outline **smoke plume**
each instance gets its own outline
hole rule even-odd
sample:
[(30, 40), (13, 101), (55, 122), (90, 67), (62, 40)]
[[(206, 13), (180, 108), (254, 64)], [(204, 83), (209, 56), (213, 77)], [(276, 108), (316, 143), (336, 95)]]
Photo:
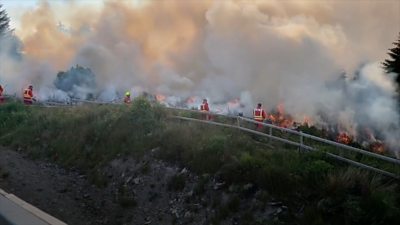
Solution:
[[(33, 83), (40, 89), (51, 90), (57, 71), (65, 71), (77, 64), (91, 69), (96, 76), (96, 90), (100, 99), (115, 99), (118, 94), (128, 90), (136, 95), (138, 90), (169, 96), (171, 104), (195, 96), (195, 105), (203, 98), (207, 98), (213, 108), (223, 112), (231, 111), (221, 104), (239, 98), (240, 103), (235, 105), (248, 116), (255, 103), (262, 102), (267, 111), (282, 102), (286, 111), (299, 119), (307, 116), (319, 123), (337, 123), (349, 132), (356, 132), (360, 124), (379, 131), (394, 148), (399, 146), (395, 137), (399, 137), (399, 116), (395, 101), (396, 95), (393, 79), (381, 70), (379, 64), (386, 56), (386, 51), (397, 37), (400, 26), (400, 3), (396, 1), (285, 1), (172, 1), (121, 1), (87, 2), (73, 1), (53, 3), (43, 0), (36, 6), (18, 15), (16, 33), (23, 43), (23, 60), (16, 60), (2, 55), (1, 82), (12, 83), (9, 88), (11, 92), (17, 92), (28, 83)], [(347, 73), (347, 79), (338, 79), (343, 70)], [(327, 121), (325, 117), (335, 121)]]

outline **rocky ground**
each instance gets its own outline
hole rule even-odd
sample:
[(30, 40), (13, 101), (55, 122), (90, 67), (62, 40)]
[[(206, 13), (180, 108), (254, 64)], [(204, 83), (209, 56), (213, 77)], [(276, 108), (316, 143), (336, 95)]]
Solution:
[(287, 211), (287, 207), (278, 202), (271, 201), (265, 192), (255, 189), (252, 184), (228, 186), (217, 181), (214, 176), (208, 175), (196, 176), (185, 168), (179, 168), (154, 158), (152, 152), (139, 161), (129, 158), (119, 157), (97, 172), (104, 180), (104, 187), (100, 188), (90, 182), (87, 176), (75, 169), (66, 169), (49, 162), (32, 160), (22, 153), (0, 147), (0, 188), (19, 197), (54, 216), (71, 225), (78, 225), (125, 224), (129, 225), (148, 224), (260, 224), (264, 221), (275, 220)]

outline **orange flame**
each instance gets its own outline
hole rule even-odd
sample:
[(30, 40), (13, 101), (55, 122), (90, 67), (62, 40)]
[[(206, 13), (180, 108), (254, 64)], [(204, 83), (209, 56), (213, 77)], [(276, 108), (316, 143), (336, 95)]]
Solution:
[(381, 154), (385, 152), (385, 148), (383, 143), (380, 141), (376, 141), (370, 144), (370, 150), (376, 153), (377, 153)]
[(371, 142), (375, 142), (377, 141), (374, 134), (371, 129), (367, 128), (366, 127), (365, 131), (368, 137), (368, 140)]
[(164, 102), (166, 98), (166, 96), (160, 94), (156, 94), (156, 100), (159, 102)]
[(303, 121), (303, 125), (308, 126), (310, 126), (312, 123), (312, 121), (310, 117), (308, 116), (304, 116)]
[(240, 100), (241, 99), (237, 98), (235, 99), (234, 99), (228, 102), (228, 107), (231, 108), (235, 108), (240, 106)]
[(348, 145), (349, 144), (352, 142), (352, 137), (345, 132), (340, 132), (338, 136), (337, 137), (337, 141), (340, 143)]
[(278, 113), (283, 114), (284, 114), (284, 107), (283, 103), (279, 103), (277, 106)]
[(193, 96), (191, 97), (189, 97), (186, 101), (187, 104), (191, 104), (195, 103), (195, 99), (197, 99)]
[(272, 123), (273, 124), (282, 127), (287, 128), (291, 128), (294, 122), (291, 116), (284, 113), (284, 107), (283, 103), (279, 103), (277, 107), (277, 111), (275, 112), (271, 112), (269, 116), (268, 116)]

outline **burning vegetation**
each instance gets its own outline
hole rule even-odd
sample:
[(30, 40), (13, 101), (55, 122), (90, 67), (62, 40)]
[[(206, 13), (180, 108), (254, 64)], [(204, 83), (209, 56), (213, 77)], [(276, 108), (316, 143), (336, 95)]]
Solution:
[(340, 132), (338, 136), (337, 137), (337, 142), (345, 144), (349, 145), (348, 144), (352, 143), (353, 138), (346, 132)]
[(276, 110), (272, 110), (269, 114), (268, 118), (271, 123), (278, 126), (285, 128), (293, 128), (295, 124), (294, 120), (293, 120), (292, 116), (286, 113), (285, 112), (283, 103), (280, 103), (276, 108)]
[[(298, 116), (287, 111), (283, 102), (281, 102), (274, 108), (267, 112), (267, 117), (265, 122), (284, 128), (293, 129), (307, 133), (311, 130), (314, 132), (310, 134), (329, 139), (344, 144), (366, 149), (383, 155), (387, 150), (383, 136), (378, 129), (373, 129), (364, 124), (352, 125), (356, 121), (349, 120), (345, 117), (324, 115), (321, 111), (321, 115), (318, 119), (311, 115)], [(87, 99), (91, 96), (94, 100), (98, 99), (95, 95), (86, 91), (95, 89), (95, 76), (90, 69), (77, 66), (66, 72), (60, 72), (57, 76), (55, 84), (59, 89), (68, 93), (70, 97)], [(145, 96), (148, 100), (157, 102), (165, 106), (192, 109), (198, 109), (203, 98), (196, 96), (185, 97), (171, 96), (163, 94), (153, 94), (144, 91), (138, 94)], [(232, 100), (216, 103), (211, 101), (210, 106), (211, 112), (226, 115), (238, 115), (250, 117), (248, 113), (250, 106), (239, 98), (230, 99)], [(116, 96), (111, 98), (118, 99), (118, 91), (110, 94)]]
[[(224, 1), (218, 5), (208, 1), (194, 5), (190, 2), (161, 4), (147, 3), (138, 8), (120, 1), (107, 1), (104, 6), (92, 11), (87, 7), (66, 12), (75, 12), (66, 18), (59, 18), (56, 7), (49, 1), (44, 1), (32, 10), (22, 12), (21, 29), (15, 31), (24, 47), (19, 61), (3, 50), (13, 45), (2, 42), (0, 50), (2, 62), (8, 66), (2, 67), (0, 81), (8, 85), (5, 93), (14, 93), (18, 96), (28, 83), (32, 83), (42, 99), (48, 99), (54, 95), (60, 101), (69, 98), (91, 99), (97, 101), (122, 101), (124, 92), (131, 91), (132, 98), (143, 95), (166, 106), (198, 109), (203, 97), (209, 100), (210, 110), (221, 114), (250, 116), (255, 102), (261, 102), (269, 109), (268, 122), (284, 128), (297, 129), (304, 127), (317, 127), (327, 138), (349, 145), (357, 144), (372, 151), (383, 152), (390, 150), (398, 151), (400, 144), (396, 137), (400, 136), (399, 114), (393, 77), (387, 76), (376, 62), (375, 51), (370, 51), (372, 55), (365, 55), (365, 44), (349, 34), (355, 29), (365, 30), (370, 23), (365, 23), (365, 17), (357, 13), (370, 13), (359, 8), (346, 8), (358, 16), (347, 23), (326, 19), (325, 14), (343, 12), (343, 10), (324, 11), (338, 5), (329, 3), (330, 7), (317, 7), (321, 3), (309, 2), (294, 7), (278, 2), (264, 5), (260, 2), (243, 4), (239, 1)], [(374, 44), (374, 50), (381, 49), (391, 37), (376, 32), (367, 39)], [(354, 74), (342, 74), (341, 78), (332, 83), (342, 67)], [(349, 58), (346, 46), (350, 45), (359, 52)], [(70, 27), (61, 30), (57, 25), (60, 19), (66, 19), (62, 23)], [(297, 15), (303, 15), (304, 7), (321, 9), (308, 11), (300, 20)], [(372, 130), (374, 138), (363, 134), (365, 127)], [(169, 18), (168, 23), (159, 23), (160, 18)], [(381, 20), (385, 24), (396, 24), (390, 20)], [(364, 6), (376, 10), (377, 4)], [(360, 57), (368, 63), (360, 65)], [(355, 18), (361, 19), (353, 28)], [(60, 70), (66, 71), (58, 73), (54, 82), (54, 74)], [(113, 15), (121, 15), (117, 21)], [(241, 93), (248, 93), (248, 97), (243, 97)], [(274, 105), (283, 99), (282, 104)], [(283, 63), (279, 62), (302, 62), (298, 63)], [(340, 16), (328, 18), (345, 18)], [(69, 69), (70, 65), (78, 65)]]
[[(348, 126), (339, 120), (336, 125), (328, 120), (322, 123), (314, 123), (310, 116), (304, 116), (302, 121), (297, 121), (293, 118), (299, 118), (285, 112), (285, 108), (283, 103), (279, 103), (276, 108), (268, 112), (266, 122), (283, 128), (299, 130), (306, 132), (310, 131), (310, 127), (314, 131), (312, 134), (344, 144), (365, 149), (376, 153), (383, 154), (386, 152), (386, 147), (384, 141), (376, 136), (381, 136), (378, 132), (362, 125), (359, 125), (357, 130), (352, 126)], [(344, 129), (347, 127), (349, 130)]]

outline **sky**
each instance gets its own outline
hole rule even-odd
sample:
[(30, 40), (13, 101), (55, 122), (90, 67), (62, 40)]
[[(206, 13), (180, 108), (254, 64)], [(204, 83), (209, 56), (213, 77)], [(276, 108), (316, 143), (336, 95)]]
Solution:
[[(11, 19), (11, 20), (10, 24), (12, 28), (19, 28), (19, 18), (27, 11), (29, 11), (35, 8), (37, 8), (40, 3), (44, 1), (40, 0), (0, 0), (0, 2), (7, 11)], [(91, 5), (91, 7), (100, 7), (104, 3), (100, 0), (81, 0), (77, 1), (65, 0), (50, 0), (48, 1), (50, 4), (57, 5), (63, 5), (68, 3), (69, 2), (80, 2), (77, 4), (82, 4)]]

